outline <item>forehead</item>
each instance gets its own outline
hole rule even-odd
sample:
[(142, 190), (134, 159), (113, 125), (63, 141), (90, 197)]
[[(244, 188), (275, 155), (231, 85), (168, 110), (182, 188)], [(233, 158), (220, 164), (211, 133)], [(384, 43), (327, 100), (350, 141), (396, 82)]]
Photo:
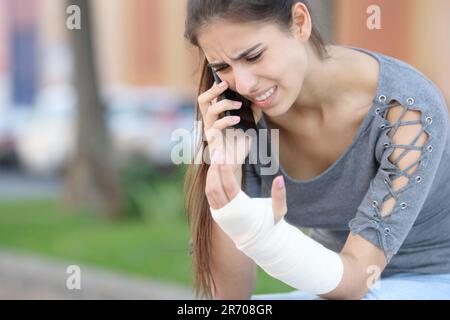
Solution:
[(268, 44), (276, 38), (280, 36), (280, 31), (276, 24), (270, 23), (262, 23), (258, 22), (254, 23), (244, 23), (232, 22), (224, 20), (217, 20), (206, 25), (199, 31), (198, 38), (199, 44), (209, 61), (215, 60), (219, 60), (222, 55), (233, 57), (237, 55), (242, 51), (247, 49), (259, 43)]

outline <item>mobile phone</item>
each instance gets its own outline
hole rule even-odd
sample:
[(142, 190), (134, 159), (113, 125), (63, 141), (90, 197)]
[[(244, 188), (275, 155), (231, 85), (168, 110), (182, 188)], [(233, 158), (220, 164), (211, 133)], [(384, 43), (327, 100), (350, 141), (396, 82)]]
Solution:
[[(227, 89), (224, 93), (219, 96), (219, 101), (225, 99), (236, 101), (241, 101), (242, 105), (240, 109), (236, 110), (228, 110), (224, 112), (225, 116), (240, 116), (241, 121), (237, 124), (232, 127), (245, 131), (249, 129), (253, 129), (257, 132), (257, 126), (253, 114), (251, 107), (251, 101), (250, 101), (236, 92), (231, 90), (232, 89)], [(214, 79), (217, 85), (222, 82), (222, 81), (214, 70), (211, 69)]]

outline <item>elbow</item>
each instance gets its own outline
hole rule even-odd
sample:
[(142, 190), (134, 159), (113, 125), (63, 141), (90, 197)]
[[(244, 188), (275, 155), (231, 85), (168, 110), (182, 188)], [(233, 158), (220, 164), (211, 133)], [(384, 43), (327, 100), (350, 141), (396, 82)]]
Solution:
[(352, 292), (345, 296), (343, 300), (361, 300), (365, 297), (368, 292), (368, 290), (366, 289), (362, 289), (354, 292)]
[(368, 293), (368, 289), (361, 289), (361, 290), (354, 292), (348, 295), (345, 300), (362, 300), (367, 294)]
[(369, 290), (366, 288), (362, 287), (360, 288), (354, 288), (351, 290), (337, 290), (324, 295), (321, 295), (321, 298), (329, 300), (360, 300), (364, 298), (368, 292)]
[(361, 282), (357, 289), (353, 291), (353, 293), (351, 299), (354, 300), (361, 300), (368, 294), (370, 290), (370, 286), (366, 278), (365, 280), (361, 280)]
[(366, 296), (370, 289), (371, 275), (368, 276), (363, 265), (359, 261), (359, 260), (352, 256), (347, 254), (342, 254), (340, 255), (344, 265), (344, 272), (341, 280), (337, 287), (332, 291), (320, 297), (327, 299), (340, 300), (361, 300)]

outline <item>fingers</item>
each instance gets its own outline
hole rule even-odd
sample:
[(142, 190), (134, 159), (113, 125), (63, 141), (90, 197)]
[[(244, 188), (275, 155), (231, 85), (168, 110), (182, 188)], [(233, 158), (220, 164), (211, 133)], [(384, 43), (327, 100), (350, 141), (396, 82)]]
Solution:
[(210, 106), (206, 111), (205, 117), (204, 119), (206, 124), (210, 126), (218, 119), (220, 114), (226, 111), (231, 110), (237, 110), (241, 108), (242, 106), (242, 102), (238, 101), (234, 101), (226, 99), (224, 99)]
[(287, 212), (286, 190), (283, 176), (278, 176), (273, 180), (272, 187), (272, 203), (274, 214), (275, 224), (279, 222)]
[[(228, 84), (224, 82), (220, 85), (215, 84), (208, 90), (202, 94), (198, 98), (198, 102), (200, 110), (201, 111), (204, 124), (205, 131), (214, 126), (217, 120), (222, 113), (229, 110), (239, 110), (242, 106), (242, 102), (225, 99), (215, 103), (214, 102), (222, 93), (228, 89)], [(236, 124), (239, 120), (235, 120), (236, 122), (230, 124), (232, 125)], [(222, 128), (223, 121), (219, 124)], [(230, 123), (227, 121), (228, 125)]]
[(225, 117), (218, 120), (214, 123), (213, 127), (209, 128), (205, 132), (206, 139), (211, 149), (210, 152), (221, 149), (221, 147), (225, 144), (223, 132), (226, 129), (240, 122), (240, 117), (236, 116), (232, 117)]
[(240, 122), (240, 117), (238, 116), (230, 116), (228, 117), (224, 117), (216, 121), (212, 127), (213, 128), (217, 130), (223, 130), (236, 124)]
[(241, 189), (235, 177), (233, 168), (235, 168), (231, 160), (231, 165), (229, 159), (225, 159), (224, 156), (220, 156), (220, 172), (223, 189), (229, 201), (234, 199)]
[(212, 101), (217, 98), (224, 92), (226, 91), (228, 87), (228, 83), (224, 81), (220, 84), (214, 84), (211, 88), (200, 95), (197, 100), (199, 105), (200, 110), (204, 120), (206, 115), (207, 111), (210, 106)]
[(208, 202), (211, 207), (216, 210), (221, 208), (225, 206), (229, 201), (229, 200), (223, 188), (221, 179), (220, 166), (218, 162), (218, 157), (217, 155), (221, 152), (215, 152), (212, 160), (213, 160), (208, 170), (206, 180), (206, 184), (205, 191)]
[(234, 199), (241, 189), (235, 178), (232, 165), (227, 164), (225, 157), (221, 151), (216, 151), (213, 157), (213, 161), (208, 171), (206, 182), (206, 195), (210, 206), (214, 209), (218, 209), (222, 208), (232, 200)]

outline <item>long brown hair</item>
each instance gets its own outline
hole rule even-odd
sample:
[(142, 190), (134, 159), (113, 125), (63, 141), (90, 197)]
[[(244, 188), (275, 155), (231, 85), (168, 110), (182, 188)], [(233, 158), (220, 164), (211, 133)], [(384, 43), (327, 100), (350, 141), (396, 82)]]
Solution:
[[(197, 297), (212, 298), (211, 286), (216, 287), (211, 272), (211, 249), (212, 219), (209, 211), (209, 207), (205, 193), (206, 177), (209, 165), (204, 161), (207, 143), (203, 131), (198, 137), (194, 154), (194, 159), (201, 159), (201, 164), (190, 164), (186, 173), (185, 186), (185, 207), (191, 235), (191, 252), (193, 256), (194, 276), (194, 285)], [(299, 2), (304, 3), (310, 12), (310, 8), (306, 0), (187, 0), (187, 13), (184, 37), (202, 53), (197, 36), (200, 29), (215, 18), (219, 18), (236, 22), (257, 21), (261, 22), (276, 23), (282, 31), (289, 32), (292, 24), (292, 6)], [(207, 66), (208, 62), (203, 55), (202, 69), (197, 97), (212, 86), (214, 81), (211, 71)], [(319, 32), (313, 27), (310, 40), (319, 58), (323, 59), (327, 57), (327, 52), (325, 44)], [(195, 118), (198, 123), (202, 123), (202, 116), (197, 102), (195, 110)], [(242, 187), (245, 191), (245, 174), (243, 169), (243, 175), (242, 179), (243, 183)]]

